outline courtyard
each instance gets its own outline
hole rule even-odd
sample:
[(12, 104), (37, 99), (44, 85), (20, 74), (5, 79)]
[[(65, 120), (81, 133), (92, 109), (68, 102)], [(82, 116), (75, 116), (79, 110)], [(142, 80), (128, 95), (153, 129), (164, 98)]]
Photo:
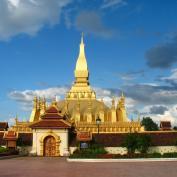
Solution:
[(8, 159), (4, 160), (0, 160), (0, 177), (84, 177), (141, 177), (176, 177), (177, 171), (177, 161), (171, 162), (134, 162), (104, 163), (81, 163), (67, 162), (66, 158), (34, 157), (20, 157), (18, 158)]

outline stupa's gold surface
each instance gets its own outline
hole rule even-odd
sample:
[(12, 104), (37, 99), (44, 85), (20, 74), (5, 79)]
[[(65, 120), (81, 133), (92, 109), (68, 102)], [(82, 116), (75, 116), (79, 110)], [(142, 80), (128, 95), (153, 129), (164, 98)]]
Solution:
[[(74, 70), (75, 77), (75, 81), (73, 85), (66, 95), (65, 100), (60, 101), (55, 104), (64, 116), (65, 114), (68, 119), (75, 127), (77, 131), (89, 131), (93, 133), (99, 131), (96, 123), (97, 116), (101, 119), (101, 123), (99, 126), (99, 130), (102, 133), (131, 132), (135, 132), (143, 131), (143, 128), (140, 123), (139, 119), (136, 121), (128, 121), (125, 105), (125, 97), (122, 92), (122, 94), (116, 106), (115, 99), (113, 97), (111, 108), (105, 105), (103, 100), (100, 101), (96, 99), (96, 94), (89, 84), (89, 72), (86, 58), (85, 54), (84, 45), (83, 34), (82, 36), (80, 46), (79, 56), (76, 63), (75, 72)], [(45, 113), (46, 107), (46, 103), (45, 99), (40, 99), (36, 97), (34, 99), (34, 104), (29, 123), (26, 123), (26, 125), (39, 120), (41, 115)], [(18, 130), (18, 125), (15, 125), (16, 130)]]

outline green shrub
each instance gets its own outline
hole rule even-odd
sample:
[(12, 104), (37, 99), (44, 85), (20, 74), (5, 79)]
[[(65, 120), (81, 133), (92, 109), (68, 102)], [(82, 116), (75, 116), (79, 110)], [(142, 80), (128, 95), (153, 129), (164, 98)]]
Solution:
[(142, 153), (146, 153), (151, 143), (151, 140), (150, 136), (141, 134), (133, 133), (129, 133), (125, 138), (123, 143), (123, 147), (126, 147), (129, 154), (135, 153), (135, 150), (137, 150)]
[(8, 149), (1, 146), (0, 147), (0, 153), (7, 152), (8, 150)]
[(126, 147), (129, 154), (130, 153), (134, 153), (137, 148), (137, 134), (135, 133), (129, 133), (125, 138), (123, 143), (123, 147)]
[(163, 156), (159, 153), (155, 152), (151, 154), (148, 154), (148, 158), (161, 158)]
[(149, 135), (138, 135), (137, 140), (136, 138), (137, 142), (137, 150), (142, 153), (147, 153), (148, 149), (149, 148), (151, 143), (151, 139)]
[(177, 157), (177, 153), (175, 152), (171, 153), (164, 153), (163, 156), (165, 158), (176, 158)]
[(104, 147), (98, 144), (91, 144), (89, 148), (83, 149), (81, 149), (77, 148), (70, 157), (71, 158), (95, 158), (98, 156), (96, 155), (102, 154), (106, 154), (107, 152), (104, 148)]

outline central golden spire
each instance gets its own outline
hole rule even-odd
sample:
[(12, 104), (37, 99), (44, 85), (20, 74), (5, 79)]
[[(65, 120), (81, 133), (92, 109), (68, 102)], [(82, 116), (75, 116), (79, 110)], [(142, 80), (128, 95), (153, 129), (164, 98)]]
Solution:
[(89, 84), (89, 74), (87, 62), (85, 55), (84, 42), (84, 40), (83, 33), (82, 33), (80, 45), (79, 55), (77, 59), (75, 70), (74, 72), (75, 76), (75, 81), (69, 92), (67, 93), (66, 98), (68, 100), (77, 100), (78, 97), (79, 99), (80, 100), (88, 100), (97, 98), (95, 93), (92, 89)]
[(85, 82), (88, 82), (89, 73), (88, 68), (87, 61), (85, 55), (84, 40), (83, 34), (82, 32), (80, 47), (79, 55), (76, 63), (75, 73), (76, 83), (80, 81), (78, 80), (82, 80), (82, 83), (85, 79)]

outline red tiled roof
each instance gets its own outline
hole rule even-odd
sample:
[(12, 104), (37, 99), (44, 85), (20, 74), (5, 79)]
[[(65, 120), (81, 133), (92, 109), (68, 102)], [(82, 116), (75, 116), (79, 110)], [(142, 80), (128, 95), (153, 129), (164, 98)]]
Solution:
[(52, 105), (52, 106), (49, 107), (41, 117), (43, 119), (63, 119), (63, 117), (60, 113), (58, 109), (56, 107)]
[(9, 132), (5, 132), (4, 137), (5, 140), (16, 140), (17, 138), (17, 133), (14, 131), (7, 131)]
[(7, 130), (8, 126), (8, 122), (0, 122), (0, 131), (2, 131)]
[(171, 129), (171, 122), (169, 121), (161, 121), (160, 124), (160, 128), (164, 128), (167, 129), (165, 128)]
[(53, 106), (53, 105), (49, 107), (46, 111), (46, 113), (58, 113), (59, 111), (56, 106)]
[(63, 120), (59, 120), (56, 119), (52, 120), (41, 120), (29, 126), (29, 127), (34, 129), (37, 128), (51, 128), (55, 129), (56, 127), (56, 129), (63, 128), (70, 128), (71, 126), (69, 123)]
[(61, 128), (69, 128), (71, 127), (70, 123), (64, 120), (64, 116), (61, 115), (61, 114), (55, 105), (51, 105), (45, 112), (41, 117), (42, 119), (37, 122), (34, 123), (29, 126), (29, 127), (34, 129), (35, 128), (46, 128), (44, 129), (50, 128), (54, 128), (52, 129), (56, 128), (58, 129)]

